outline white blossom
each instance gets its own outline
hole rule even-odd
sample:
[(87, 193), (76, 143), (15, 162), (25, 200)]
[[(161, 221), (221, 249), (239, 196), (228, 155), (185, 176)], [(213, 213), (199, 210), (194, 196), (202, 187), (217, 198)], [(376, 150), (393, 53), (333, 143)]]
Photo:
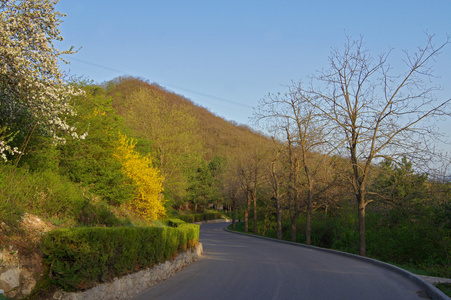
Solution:
[[(73, 54), (71, 50), (61, 51), (54, 47), (53, 41), (62, 41), (58, 27), (61, 23), (60, 18), (65, 16), (55, 10), (54, 6), (59, 0), (0, 0), (0, 119), (7, 124), (0, 124), (3, 127), (14, 120), (14, 108), (29, 112), (48, 133), (53, 136), (56, 142), (65, 141), (61, 133), (66, 131), (71, 133), (75, 132), (75, 128), (69, 126), (64, 120), (64, 115), (74, 115), (75, 111), (69, 103), (71, 97), (80, 95), (82, 91), (67, 84), (63, 79), (63, 75), (58, 66), (58, 62), (63, 54)], [(2, 146), (0, 152), (2, 158), (5, 151), (17, 153), (12, 149), (8, 150)]]
[(3, 161), (7, 162), (7, 158), (6, 154), (7, 152), (11, 154), (11, 155), (20, 154), (21, 154), (17, 147), (11, 148), (11, 146), (7, 143), (13, 139), (9, 136), (5, 136), (5, 129), (7, 128), (1, 128), (0, 126), (0, 155), (3, 160)]

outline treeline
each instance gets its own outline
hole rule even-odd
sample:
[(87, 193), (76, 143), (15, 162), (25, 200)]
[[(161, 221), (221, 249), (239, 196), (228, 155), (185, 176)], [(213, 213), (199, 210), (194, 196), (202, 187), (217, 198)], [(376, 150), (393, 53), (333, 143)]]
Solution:
[[(271, 135), (272, 142), (250, 144), (229, 168), (235, 173), (226, 184), (233, 206), (241, 211), (240, 217), (244, 220), (244, 231), (265, 234), (269, 232), (280, 240), (287, 233), (292, 240), (350, 251), (364, 256), (369, 255), (402, 263), (431, 266), (444, 276), (450, 276), (450, 193), (449, 168), (438, 172), (426, 167), (436, 157), (431, 145), (440, 140), (440, 132), (433, 125), (432, 119), (449, 114), (450, 99), (442, 101), (435, 97), (428, 78), (432, 76), (430, 62), (449, 41), (435, 48), (429, 35), (426, 44), (411, 56), (406, 52), (407, 67), (396, 75), (389, 66), (387, 54), (374, 58), (365, 47), (362, 39), (355, 41), (348, 38), (343, 51), (333, 50), (329, 59), (331, 68), (320, 71), (308, 84), (292, 82), (285, 93), (270, 94), (262, 99), (254, 114), (255, 121)], [(447, 158), (442, 156), (442, 163), (447, 164)]]
[(14, 227), (25, 212), (32, 213), (63, 227), (80, 226), (122, 226), (138, 222), (151, 222), (176, 214), (203, 212), (210, 207), (218, 209), (228, 204), (222, 188), (229, 164), (244, 149), (247, 142), (265, 138), (245, 127), (236, 126), (215, 116), (184, 98), (137, 78), (123, 77), (98, 85), (78, 80), (71, 83), (72, 88), (80, 92), (69, 101), (74, 113), (65, 116), (67, 127), (76, 128), (76, 134), (61, 132), (61, 141), (55, 142), (54, 136), (46, 133), (36, 118), (10, 119), (5, 123), (6, 134), (13, 137), (9, 143), (11, 147), (21, 149), (21, 154), (6, 152), (7, 161), (1, 164), (1, 200), (0, 215), (3, 222)]
[[(352, 185), (347, 179), (350, 175), (342, 159), (328, 157), (327, 164), (328, 168), (324, 168), (315, 175), (322, 184), (315, 188), (309, 204), (309, 194), (306, 177), (300, 169), (297, 175), (297, 196), (293, 197), (290, 191), (293, 187), (290, 178), (291, 169), (289, 160), (282, 161), (283, 154), (274, 149), (262, 161), (255, 156), (253, 162), (261, 164), (259, 170), (252, 163), (246, 168), (237, 168), (236, 187), (229, 190), (232, 196), (231, 200), (235, 209), (230, 215), (233, 219), (233, 229), (274, 238), (339, 250), (355, 254), (359, 254), (359, 225), (355, 199), (352, 194)], [(450, 257), (451, 207), (449, 200), (451, 196), (451, 182), (429, 179), (427, 175), (415, 173), (412, 169), (412, 164), (404, 159), (400, 166), (388, 160), (374, 166), (371, 180), (368, 187), (372, 202), (368, 206), (366, 217), (366, 228), (367, 256), (393, 263), (415, 268), (430, 275), (447, 277), (451, 275)], [(255, 169), (260, 171), (255, 177)]]
[[(2, 164), (1, 196), (3, 205), (0, 210), (2, 220), (12, 226), (24, 212), (34, 213), (60, 226), (128, 226), (134, 223), (151, 221), (167, 216), (198, 212), (211, 208), (227, 212), (236, 220), (243, 220), (243, 231), (359, 253), (359, 222), (352, 178), (354, 170), (346, 157), (319, 150), (312, 145), (326, 145), (317, 129), (302, 141), (299, 135), (302, 123), (277, 123), (279, 127), (273, 127), (274, 138), (266, 137), (243, 126), (236, 126), (213, 115), (184, 98), (137, 78), (122, 77), (98, 86), (84, 82), (73, 82), (83, 93), (71, 100), (76, 114), (67, 118), (68, 124), (75, 127), (83, 138), (75, 139), (68, 136), (65, 142), (56, 144), (50, 136), (34, 134), (29, 137), (16, 135), (13, 141), (18, 146), (27, 142), (26, 153), (17, 160), (15, 155), (8, 156), (13, 164)], [(410, 161), (405, 158), (399, 161), (388, 159), (371, 164), (366, 187), (368, 198), (366, 237), (368, 255), (395, 262), (427, 266), (449, 275), (450, 228), (451, 210), (449, 202), (451, 187), (449, 181), (415, 172)], [(268, 97), (259, 108), (257, 118), (266, 120), (261, 113), (270, 101)], [(20, 130), (18, 125), (9, 130)]]

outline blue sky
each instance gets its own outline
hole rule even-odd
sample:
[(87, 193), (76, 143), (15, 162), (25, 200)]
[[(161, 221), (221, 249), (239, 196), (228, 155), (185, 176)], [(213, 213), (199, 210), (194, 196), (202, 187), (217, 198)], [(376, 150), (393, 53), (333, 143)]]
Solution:
[[(65, 41), (57, 46), (62, 50), (73, 46), (77, 48), (82, 47), (78, 53), (67, 58), (72, 64), (61, 67), (78, 76), (82, 75), (99, 83), (124, 75), (138, 76), (161, 85), (169, 90), (182, 95), (225, 119), (247, 124), (258, 101), (268, 93), (285, 92), (284, 86), (293, 81), (304, 80), (318, 70), (328, 67), (328, 56), (332, 47), (343, 48), (346, 34), (356, 38), (363, 35), (368, 48), (376, 55), (393, 47), (392, 59), (401, 58), (403, 49), (414, 51), (417, 46), (424, 45), (427, 38), (425, 32), (436, 35), (435, 44), (443, 43), (447, 35), (451, 35), (451, 0), (343, 1), (247, 1), (243, 0), (205, 1), (87, 0), (60, 0), (56, 10), (68, 14), (60, 28)], [(451, 45), (447, 46), (433, 66), (443, 91), (438, 96), (444, 99), (451, 98)], [(451, 121), (442, 123), (443, 128), (451, 128)]]

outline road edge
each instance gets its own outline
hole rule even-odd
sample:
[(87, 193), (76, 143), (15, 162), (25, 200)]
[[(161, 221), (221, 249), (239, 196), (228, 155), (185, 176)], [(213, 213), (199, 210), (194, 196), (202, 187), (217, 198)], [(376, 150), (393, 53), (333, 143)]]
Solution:
[(370, 263), (387, 269), (393, 271), (398, 274), (412, 281), (422, 287), (428, 295), (430, 297), (434, 300), (450, 300), (451, 298), (449, 297), (437, 288), (428, 282), (414, 274), (408, 271), (393, 265), (374, 259), (353, 254), (336, 250), (323, 248), (315, 246), (308, 245), (275, 239), (256, 235), (234, 231), (228, 229), (229, 223), (227, 223), (228, 225), (224, 227), (224, 230), (231, 233), (257, 238), (280, 243), (288, 244), (292, 245), (311, 249), (315, 249), (321, 251), (335, 254), (352, 258)]

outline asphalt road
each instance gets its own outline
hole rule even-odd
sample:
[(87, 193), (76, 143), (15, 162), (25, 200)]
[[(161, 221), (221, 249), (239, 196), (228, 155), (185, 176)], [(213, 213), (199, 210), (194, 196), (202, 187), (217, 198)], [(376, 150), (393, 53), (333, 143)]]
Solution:
[(381, 267), (351, 258), (306, 248), (224, 232), (225, 223), (201, 225), (200, 238), (204, 248), (204, 253), (200, 259), (171, 278), (151, 288), (134, 298), (136, 300), (153, 299), (211, 300), (228, 299), (238, 300), (245, 299), (360, 299), (392, 299), (396, 300), (407, 299), (426, 299), (420, 287), (400, 275)]

